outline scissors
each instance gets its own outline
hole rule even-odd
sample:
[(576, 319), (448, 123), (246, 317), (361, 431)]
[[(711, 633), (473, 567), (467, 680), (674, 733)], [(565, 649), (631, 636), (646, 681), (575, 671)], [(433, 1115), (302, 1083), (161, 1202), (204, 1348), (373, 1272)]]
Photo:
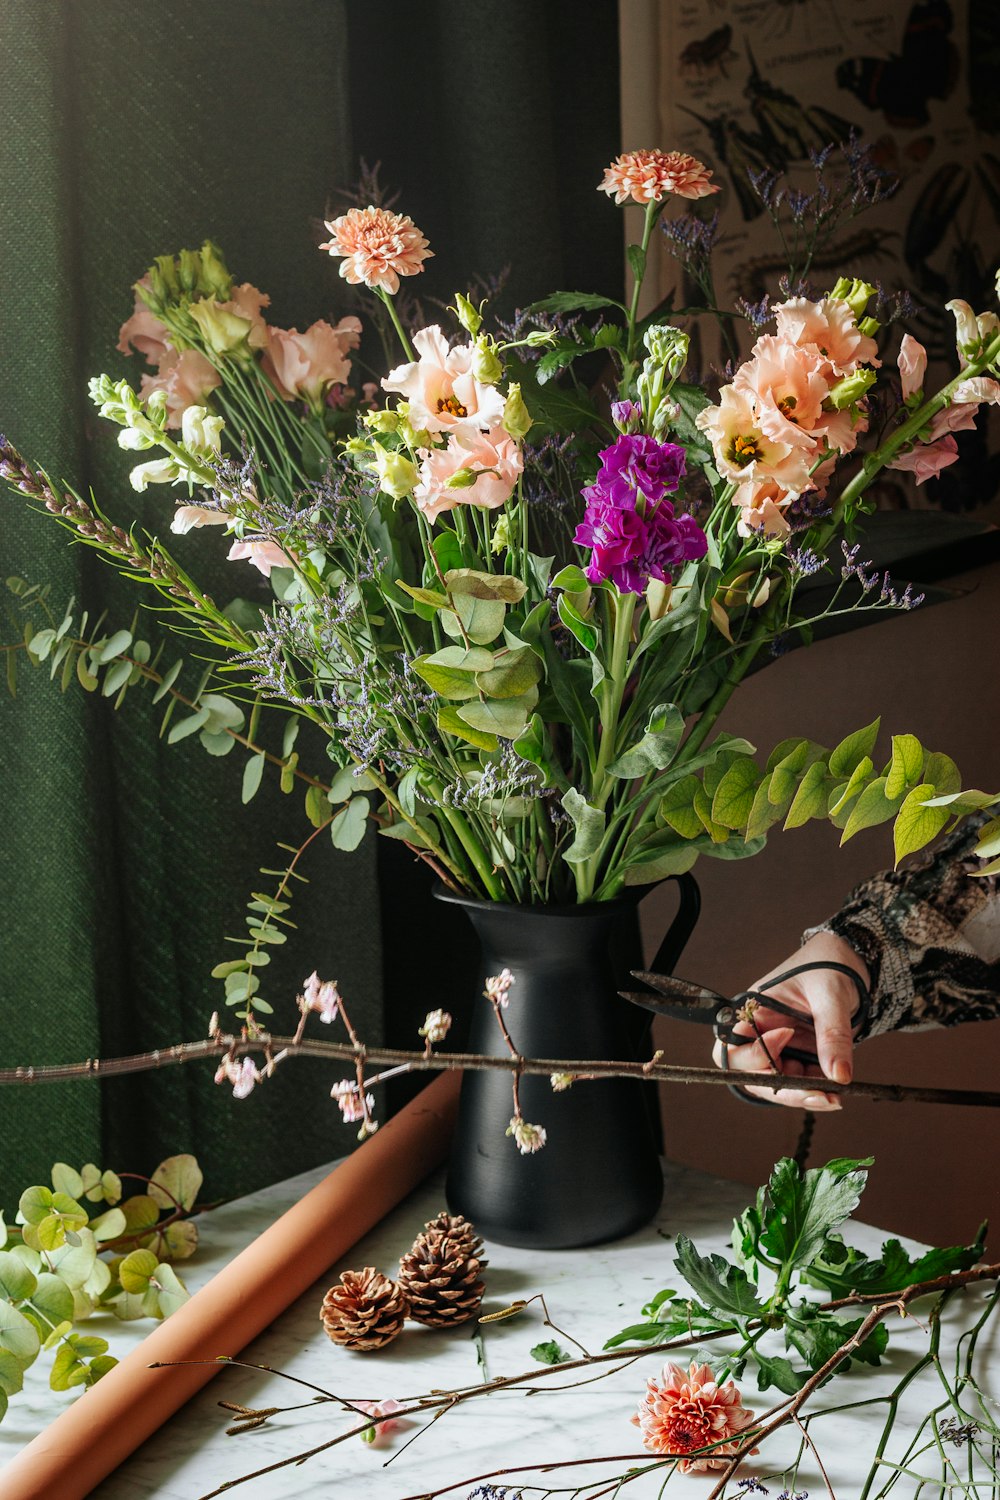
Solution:
[[(757, 986), (729, 998), (707, 987), (683, 979), (645, 971), (632, 971), (632, 976), (654, 992), (620, 992), (623, 998), (653, 1013), (712, 1026), (715, 1037), (722, 1043), (722, 1071), (729, 1072), (729, 1049), (761, 1040), (767, 1052), (765, 1038), (753, 1021), (753, 1010), (759, 1005), (790, 1019), (800, 1028), (813, 1025), (811, 1013), (794, 1008), (769, 993), (776, 986), (802, 973), (822, 969), (843, 973), (853, 981), (858, 992), (858, 1006), (851, 1020), (852, 1030), (862, 1027), (869, 1016), (871, 999), (869, 989), (856, 969), (834, 961), (814, 961), (789, 968)], [(807, 1065), (819, 1066), (819, 1060), (815, 1051), (789, 1047), (781, 1054)], [(745, 1101), (770, 1107), (773, 1101), (757, 1098), (735, 1083), (730, 1083), (730, 1090)], [(748, 1021), (752, 1029), (749, 1035), (736, 1031), (737, 1026)]]

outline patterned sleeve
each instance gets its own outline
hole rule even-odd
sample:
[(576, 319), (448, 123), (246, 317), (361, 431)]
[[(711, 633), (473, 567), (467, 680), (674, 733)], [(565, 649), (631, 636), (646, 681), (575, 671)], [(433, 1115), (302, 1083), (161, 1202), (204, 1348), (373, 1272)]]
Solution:
[(832, 932), (846, 941), (865, 962), (871, 977), (872, 1008), (870, 1016), (858, 1039), (895, 1030), (910, 1030), (1000, 1018), (1000, 894), (997, 877), (977, 877), (974, 872), (981, 862), (972, 854), (985, 814), (967, 819), (937, 847), (924, 852), (905, 869), (879, 873), (855, 889), (839, 913), (803, 934), (803, 941), (820, 931)]

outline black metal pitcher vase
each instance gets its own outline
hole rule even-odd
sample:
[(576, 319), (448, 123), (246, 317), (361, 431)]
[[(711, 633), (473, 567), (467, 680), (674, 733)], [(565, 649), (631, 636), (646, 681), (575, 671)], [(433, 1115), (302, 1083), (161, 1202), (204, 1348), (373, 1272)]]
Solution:
[[(536, 1152), (524, 1155), (506, 1132), (512, 1116), (512, 1080), (509, 1071), (468, 1071), (463, 1080), (458, 1121), (448, 1172), (447, 1197), (451, 1211), (465, 1215), (484, 1236), (499, 1243), (541, 1249), (580, 1247), (621, 1238), (650, 1221), (663, 1200), (655, 1085), (631, 1079), (604, 1079), (553, 1092), (547, 1076), (523, 1076), (520, 1081), (521, 1117), (547, 1131), (546, 1145)], [(503, 1019), (520, 1056), (539, 1058), (633, 1060), (642, 1057), (650, 1020), (618, 997), (632, 969), (643, 968), (637, 908), (641, 892), (617, 901), (576, 906), (528, 907), (466, 899), (439, 886), (436, 897), (465, 908), (481, 944), (479, 991), (506, 967), (514, 977)], [(681, 905), (652, 967), (670, 974), (696, 922), (701, 901), (692, 876), (678, 877)], [(473, 1013), (469, 1051), (488, 1055), (509, 1056), (491, 1005), (480, 997)]]

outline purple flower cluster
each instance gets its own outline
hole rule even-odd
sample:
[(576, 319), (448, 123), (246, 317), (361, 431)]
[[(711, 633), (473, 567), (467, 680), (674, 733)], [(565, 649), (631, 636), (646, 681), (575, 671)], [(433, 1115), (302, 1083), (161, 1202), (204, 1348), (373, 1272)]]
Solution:
[(582, 491), (587, 509), (574, 537), (576, 544), (594, 549), (585, 575), (594, 584), (609, 580), (623, 593), (642, 594), (650, 578), (671, 582), (673, 570), (686, 561), (702, 558), (708, 549), (706, 535), (690, 515), (676, 515), (667, 494), (676, 491), (685, 471), (685, 450), (676, 444), (658, 442), (648, 435), (621, 435), (612, 446), (600, 452), (602, 463), (594, 484)]

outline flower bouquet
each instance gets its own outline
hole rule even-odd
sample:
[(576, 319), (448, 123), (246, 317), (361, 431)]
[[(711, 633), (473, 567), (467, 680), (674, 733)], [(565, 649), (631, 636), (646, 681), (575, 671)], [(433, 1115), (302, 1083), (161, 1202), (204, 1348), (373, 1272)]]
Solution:
[[(907, 609), (920, 602), (863, 563), (852, 529), (882, 468), (910, 469), (921, 483), (958, 456), (954, 432), (972, 425), (980, 405), (999, 400), (1000, 319), (955, 300), (959, 369), (940, 391), (924, 391), (925, 352), (910, 334), (892, 338), (899, 306), (849, 274), (818, 291), (804, 281), (838, 203), (849, 214), (885, 192), (885, 183), (853, 141), (839, 163), (818, 155), (815, 199), (759, 184), (775, 220), (792, 215), (790, 281), (777, 304), (720, 312), (710, 275), (712, 172), (681, 152), (633, 151), (609, 166), (600, 189), (645, 208), (641, 243), (630, 246), (632, 299), (561, 291), (501, 322), (469, 291), (430, 324), (402, 289), (433, 253), (411, 219), (375, 203), (330, 220), (325, 250), (362, 294), (370, 328), (386, 350), (381, 380), (350, 385), (364, 324), (354, 315), (298, 333), (266, 323), (267, 296), (234, 280), (215, 246), (158, 258), (141, 281), (121, 341), (153, 366), (139, 387), (101, 375), (91, 394), (124, 448), (146, 455), (131, 472), (134, 489), (169, 488), (171, 532), (224, 533), (231, 557), (270, 577), (271, 593), (222, 610), (157, 536), (123, 527), (3, 444), (2, 477), (155, 591), (166, 623), (212, 644), (218, 658), (170, 736), (197, 734), (214, 754), (234, 747), (250, 700), (267, 700), (321, 728), (335, 769), (328, 785), (307, 777), (306, 813), (341, 848), (355, 848), (369, 826), (407, 845), (484, 929), (484, 974), (512, 973), (506, 1028), (522, 1053), (616, 1057), (636, 1045), (612, 996), (623, 965), (638, 962), (635, 894), (708, 858), (743, 859), (761, 850), (772, 828), (828, 818), (846, 838), (893, 818), (898, 858), (992, 798), (963, 788), (953, 760), (901, 732), (877, 759), (878, 722), (851, 732), (834, 748), (793, 737), (764, 752), (715, 726), (742, 677), (832, 616)], [(110, 666), (113, 693), (144, 676), (131, 632), (80, 643), (56, 628), (34, 636), (29, 649), (57, 665), (74, 654), (85, 687)], [(624, 1160), (635, 1160), (636, 1083), (592, 1085), (625, 1092), (617, 1105), (588, 1098), (590, 1159), (610, 1192)], [(659, 225), (704, 293), (705, 307), (638, 314), (647, 253)], [(691, 318), (718, 317), (730, 348), (744, 326), (760, 333), (745, 359), (718, 378), (686, 379)], [(464, 1121), (470, 1151), (502, 1162), (488, 1197), (514, 1200), (518, 1151)], [(564, 1130), (571, 1164), (536, 1170), (526, 1193), (566, 1205), (585, 1121)], [(262, 1004), (253, 962), (225, 965), (228, 998), (252, 1036)], [(265, 766), (251, 733), (243, 796), (252, 795)], [(458, 1206), (495, 1234), (488, 1210), (462, 1199)], [(573, 1048), (565, 1032), (583, 1012), (590, 1027)], [(653, 1170), (646, 1162), (641, 1216), (651, 1213)], [(571, 1105), (543, 1090), (548, 1117)], [(834, 584), (818, 605), (815, 583)], [(523, 1128), (514, 1143), (534, 1154)]]

